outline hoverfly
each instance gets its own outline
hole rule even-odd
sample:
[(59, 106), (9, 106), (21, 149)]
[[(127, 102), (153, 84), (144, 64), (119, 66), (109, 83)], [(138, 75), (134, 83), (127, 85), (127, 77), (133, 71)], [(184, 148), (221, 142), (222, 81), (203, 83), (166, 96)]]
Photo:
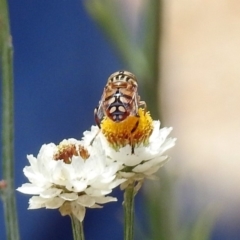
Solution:
[[(120, 122), (125, 120), (129, 116), (138, 116), (138, 109), (142, 108), (146, 111), (146, 104), (144, 101), (140, 101), (140, 97), (138, 94), (138, 83), (136, 77), (131, 73), (127, 71), (119, 71), (114, 73), (109, 77), (101, 98), (99, 102), (99, 107), (95, 108), (94, 113), (96, 123), (101, 129), (101, 122), (105, 116), (109, 118), (115, 122)], [(136, 125), (131, 131), (132, 133), (135, 131), (138, 125), (138, 121)]]

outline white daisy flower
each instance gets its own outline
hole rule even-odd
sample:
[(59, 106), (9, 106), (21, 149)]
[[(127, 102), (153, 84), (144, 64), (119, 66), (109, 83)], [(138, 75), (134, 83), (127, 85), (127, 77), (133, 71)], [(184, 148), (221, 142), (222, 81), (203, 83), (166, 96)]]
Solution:
[(35, 195), (29, 201), (29, 209), (45, 208), (56, 209), (58, 208), (63, 216), (73, 214), (78, 220), (82, 222), (85, 215), (86, 207), (93, 208), (100, 208), (102, 204), (117, 200), (117, 199), (106, 195), (111, 193), (112, 189), (122, 183), (125, 179), (117, 179), (116, 175), (119, 169), (119, 164), (116, 162), (107, 162), (103, 149), (98, 140), (94, 141), (93, 147), (82, 141), (74, 139), (63, 140), (58, 146), (52, 143), (43, 145), (37, 157), (29, 154), (27, 157), (31, 166), (26, 166), (22, 171), (31, 183), (26, 183), (21, 186), (17, 190), (23, 193)]
[[(172, 129), (173, 128), (164, 128), (160, 129), (160, 121), (153, 121), (149, 113), (144, 111), (142, 108), (138, 110), (139, 117), (131, 116), (125, 120), (117, 123), (107, 118), (104, 119), (101, 124), (101, 133), (99, 134), (107, 156), (111, 159), (121, 164), (122, 168), (117, 175), (120, 177), (129, 179), (120, 186), (124, 189), (131, 183), (135, 181), (142, 182), (144, 178), (154, 178), (153, 174), (168, 160), (168, 156), (164, 152), (173, 147), (175, 144), (176, 139), (172, 138), (167, 138)], [(91, 130), (94, 132), (97, 130), (93, 129)]]

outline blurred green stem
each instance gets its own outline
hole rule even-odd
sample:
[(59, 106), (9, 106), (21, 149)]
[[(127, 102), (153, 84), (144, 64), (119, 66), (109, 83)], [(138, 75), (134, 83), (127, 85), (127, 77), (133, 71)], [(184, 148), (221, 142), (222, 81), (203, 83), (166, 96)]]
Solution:
[(130, 184), (125, 190), (124, 195), (124, 240), (133, 240), (134, 232), (134, 194), (135, 196), (134, 189), (134, 184)]
[(13, 49), (12, 45), (10, 32), (7, 0), (0, 0), (0, 47), (2, 83), (2, 105), (3, 103), (2, 112), (2, 159), (3, 173), (2, 171), (3, 178), (6, 183), (6, 187), (1, 191), (1, 195), (3, 202), (5, 219), (7, 240), (19, 240), (19, 234), (17, 218), (14, 184), (14, 135), (13, 112)]
[(82, 222), (81, 222), (73, 215), (69, 216), (71, 217), (72, 227), (73, 235), (73, 239), (76, 240), (82, 240), (86, 239), (84, 237), (84, 233), (83, 226)]
[(144, 99), (148, 105), (148, 109), (151, 113), (152, 119), (161, 119), (160, 112), (159, 99), (160, 91), (159, 93), (160, 75), (160, 63), (159, 56), (160, 58), (161, 23), (162, 4), (162, 0), (153, 0), (146, 3), (145, 14), (145, 37), (141, 48), (145, 57), (147, 65), (145, 72), (139, 72), (139, 76), (143, 79), (142, 83), (143, 95)]
[(173, 240), (180, 239), (177, 233), (177, 223), (178, 217), (176, 209), (175, 198), (173, 187), (173, 183), (174, 179), (163, 167), (161, 170), (161, 174), (159, 174), (159, 181), (154, 182), (150, 182), (145, 185), (145, 194), (146, 192), (145, 198), (147, 206), (147, 210), (149, 215), (150, 236), (150, 240), (169, 240), (169, 239)]

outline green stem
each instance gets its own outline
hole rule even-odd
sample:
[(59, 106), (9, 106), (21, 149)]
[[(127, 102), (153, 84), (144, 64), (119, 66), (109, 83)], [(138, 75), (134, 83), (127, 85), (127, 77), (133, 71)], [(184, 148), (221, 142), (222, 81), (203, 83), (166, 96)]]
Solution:
[(134, 184), (130, 184), (125, 190), (124, 195), (124, 240), (133, 240), (134, 234), (134, 199), (135, 193), (134, 188)]
[(84, 239), (84, 234), (83, 223), (81, 222), (72, 214), (70, 217), (71, 217), (72, 227), (73, 235), (73, 239), (76, 240), (84, 240), (85, 238)]
[(7, 240), (19, 240), (19, 234), (17, 218), (16, 206), (14, 182), (14, 134), (13, 111), (13, 49), (11, 41), (8, 12), (8, 6), (6, 0), (0, 0), (0, 54), (2, 81), (2, 102), (3, 106), (2, 123), (2, 159), (3, 173), (2, 171), (3, 178), (6, 183), (6, 187), (2, 190), (2, 196), (3, 201), (6, 229)]

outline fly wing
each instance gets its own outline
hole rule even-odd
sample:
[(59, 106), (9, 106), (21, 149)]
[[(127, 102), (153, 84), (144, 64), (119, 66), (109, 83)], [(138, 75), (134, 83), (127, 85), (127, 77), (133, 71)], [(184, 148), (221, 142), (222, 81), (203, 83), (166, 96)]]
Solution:
[(138, 112), (139, 98), (137, 90), (137, 87), (130, 84), (128, 88), (123, 90), (122, 93), (123, 93), (122, 97), (125, 98), (125, 102), (123, 102), (124, 106), (128, 111), (130, 116), (138, 116)]
[(103, 99), (105, 98), (105, 94), (103, 92), (103, 94), (99, 102), (98, 108), (97, 106), (94, 111), (94, 115), (95, 121), (99, 128), (100, 128), (100, 125), (105, 115), (103, 104), (104, 100)]

